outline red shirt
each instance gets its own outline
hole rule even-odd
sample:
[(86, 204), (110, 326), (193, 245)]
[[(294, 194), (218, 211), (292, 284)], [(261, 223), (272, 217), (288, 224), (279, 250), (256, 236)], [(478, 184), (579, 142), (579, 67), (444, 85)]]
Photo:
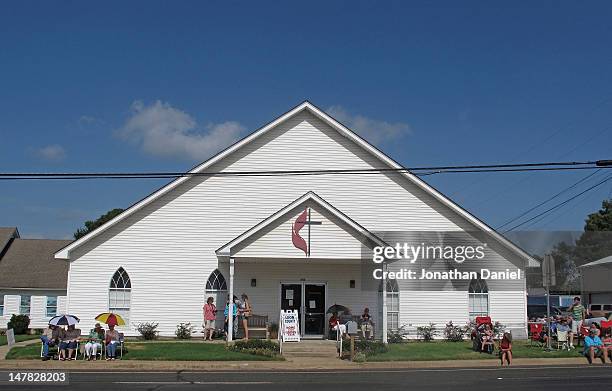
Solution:
[(204, 319), (207, 320), (215, 320), (216, 318), (216, 307), (214, 304), (210, 304), (206, 303), (203, 307), (204, 313)]

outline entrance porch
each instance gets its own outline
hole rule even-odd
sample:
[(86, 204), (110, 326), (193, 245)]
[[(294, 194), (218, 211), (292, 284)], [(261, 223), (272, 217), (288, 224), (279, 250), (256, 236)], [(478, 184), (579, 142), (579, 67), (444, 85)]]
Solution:
[(239, 296), (244, 293), (248, 296), (254, 314), (268, 316), (269, 321), (279, 323), (280, 310), (297, 310), (299, 314), (301, 337), (307, 339), (326, 339), (329, 333), (328, 322), (331, 314), (326, 311), (335, 304), (349, 307), (353, 316), (360, 316), (365, 308), (369, 308), (374, 323), (375, 337), (382, 338), (381, 328), (383, 323), (381, 294), (377, 291), (364, 290), (361, 285), (361, 265), (353, 261), (339, 262), (335, 260), (258, 260), (234, 258), (230, 262), (230, 277), (228, 286), (230, 294)]

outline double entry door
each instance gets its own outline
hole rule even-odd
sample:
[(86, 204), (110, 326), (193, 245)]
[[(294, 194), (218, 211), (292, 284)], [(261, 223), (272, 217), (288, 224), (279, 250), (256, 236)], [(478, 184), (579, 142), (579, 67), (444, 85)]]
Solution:
[(281, 283), (281, 310), (297, 310), (299, 315), (300, 323), (300, 331), (303, 337), (312, 337), (310, 338), (322, 337), (325, 335), (326, 285), (323, 283), (316, 283), (304, 282), (290, 283)]

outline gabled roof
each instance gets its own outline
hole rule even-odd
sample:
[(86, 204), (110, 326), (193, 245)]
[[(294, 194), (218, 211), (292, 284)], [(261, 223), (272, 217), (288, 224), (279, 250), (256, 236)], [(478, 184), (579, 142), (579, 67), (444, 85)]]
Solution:
[(316, 204), (334, 216), (353, 230), (359, 235), (367, 238), (377, 245), (382, 246), (388, 246), (388, 244), (343, 213), (312, 191), (310, 191), (281, 209), (248, 230), (238, 236), (228, 243), (216, 250), (216, 254), (220, 256), (228, 256), (233, 255), (231, 250), (236, 247), (239, 247), (241, 243), (245, 242), (262, 230), (278, 221), (287, 213), (301, 205), (311, 202)]
[(19, 233), (16, 227), (0, 227), (0, 257), (1, 257), (10, 241), (14, 238), (19, 238)]
[(0, 260), (0, 288), (14, 289), (18, 288), (33, 289), (52, 289), (65, 290), (67, 286), (68, 270), (68, 263), (54, 260), (54, 253), (71, 242), (67, 240), (26, 239), (14, 238)]
[[(208, 160), (192, 169), (187, 173), (200, 173), (239, 149), (265, 134), (276, 126), (303, 111), (308, 111), (345, 137), (353, 142), (377, 158), (384, 166), (380, 168), (404, 169), (404, 167), (389, 157), (355, 133), (311, 103), (305, 101), (261, 128), (242, 139)], [(401, 171), (402, 175), (432, 196), (438, 201), (459, 215), (479, 229), (489, 233), (493, 238), (518, 255), (529, 262), (529, 266), (540, 266), (538, 261), (476, 217), (465, 210), (415, 175), (407, 171)], [(114, 218), (56, 253), (55, 258), (69, 259), (70, 251), (74, 249), (118, 223), (150, 203), (159, 198), (191, 178), (187, 175), (176, 179), (140, 201), (136, 203)]]

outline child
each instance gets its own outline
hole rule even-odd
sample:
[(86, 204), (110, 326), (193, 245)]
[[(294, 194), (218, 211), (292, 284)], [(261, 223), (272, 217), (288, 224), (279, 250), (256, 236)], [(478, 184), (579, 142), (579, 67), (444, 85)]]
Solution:
[(501, 364), (503, 367), (505, 361), (507, 361), (509, 367), (511, 365), (512, 357), (512, 336), (509, 332), (505, 332), (502, 339), (500, 343), (500, 354)]
[(203, 307), (204, 317), (204, 330), (205, 328), (204, 340), (212, 341), (215, 328), (215, 322), (217, 311), (216, 307), (214, 304), (214, 298), (209, 296), (206, 303)]
[(493, 336), (493, 332), (490, 325), (486, 323), (482, 339), (481, 351), (485, 352), (485, 348), (487, 344), (488, 345), (492, 344)]

